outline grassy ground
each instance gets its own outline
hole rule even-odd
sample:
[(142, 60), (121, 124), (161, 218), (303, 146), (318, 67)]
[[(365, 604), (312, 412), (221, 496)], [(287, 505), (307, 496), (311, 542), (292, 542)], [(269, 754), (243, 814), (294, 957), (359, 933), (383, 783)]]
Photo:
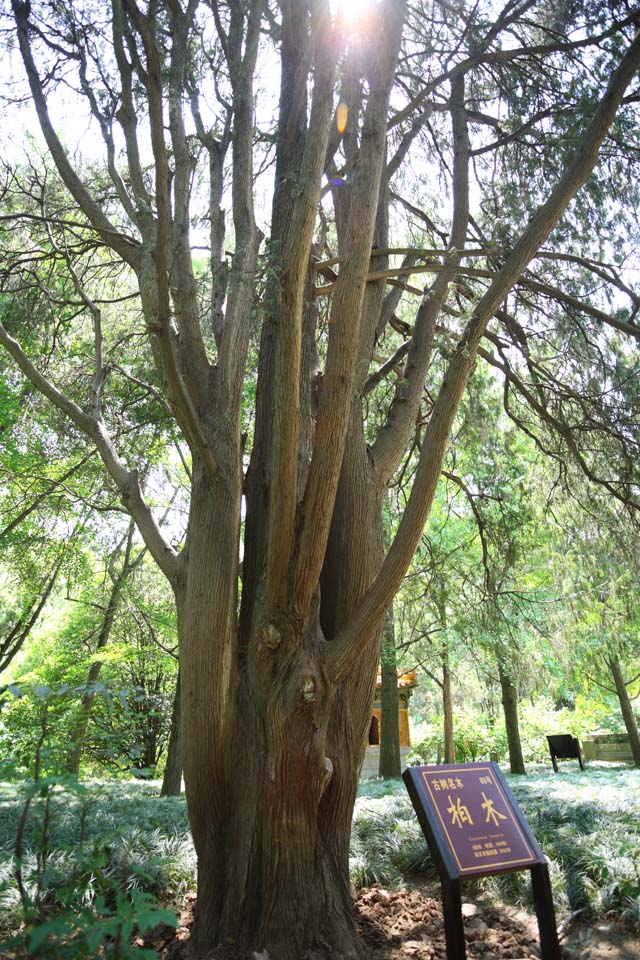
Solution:
[[(159, 798), (157, 783), (92, 783), (82, 795), (55, 786), (47, 818), (42, 798), (35, 798), (25, 825), (23, 841), (23, 873), (26, 888), (36, 898), (38, 885), (50, 902), (90, 904), (113, 897), (113, 891), (142, 891), (154, 897), (179, 896), (195, 884), (195, 859), (189, 833), (184, 798)], [(507, 778), (550, 862), (554, 896), (559, 915), (586, 907), (594, 916), (619, 916), (640, 928), (640, 770), (592, 765), (584, 774), (573, 764), (566, 764), (555, 777), (548, 768), (537, 768), (526, 777)], [(351, 855), (351, 876), (358, 887), (378, 882), (390, 887), (435, 877), (433, 865), (402, 782), (369, 781), (361, 786), (355, 813)], [(20, 919), (20, 899), (15, 879), (14, 849), (17, 829), (24, 803), (24, 788), (0, 783), (0, 912), (5, 930)], [(510, 903), (529, 903), (527, 871), (478, 881), (485, 890)], [(42, 858), (43, 832), (48, 834), (46, 857)]]

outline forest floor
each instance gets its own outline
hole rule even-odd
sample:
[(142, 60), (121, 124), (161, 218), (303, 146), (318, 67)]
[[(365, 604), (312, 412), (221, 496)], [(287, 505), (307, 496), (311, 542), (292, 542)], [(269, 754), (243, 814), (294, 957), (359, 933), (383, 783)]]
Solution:
[[(185, 797), (159, 798), (159, 784), (136, 781), (99, 781), (78, 786), (54, 782), (46, 796), (34, 797), (32, 784), (0, 783), (0, 959), (8, 956), (1, 941), (19, 932), (24, 916), (15, 877), (16, 832), (28, 798), (31, 809), (22, 830), (23, 875), (31, 891), (44, 882), (49, 903), (57, 905), (56, 922), (65, 920), (79, 936), (91, 936), (116, 922), (110, 904), (114, 891), (128, 904), (128, 891), (135, 890), (148, 899), (141, 907), (129, 904), (127, 917), (135, 922), (137, 909), (148, 915), (149, 903), (177, 912), (179, 928), (157, 927), (143, 939), (165, 960), (185, 960), (195, 898), (196, 860), (188, 824)], [(507, 778), (548, 859), (556, 916), (563, 923), (565, 960), (640, 960), (640, 770), (611, 765), (590, 765), (584, 774), (575, 763), (554, 776), (549, 765), (532, 768), (528, 776)], [(361, 785), (355, 812), (349, 860), (359, 926), (367, 960), (445, 960), (445, 946), (439, 885), (435, 868), (402, 781), (367, 781)], [(468, 960), (528, 960), (539, 957), (537, 924), (533, 912), (528, 870), (464, 881), (463, 892)], [(81, 904), (102, 904), (89, 924)], [(44, 854), (41, 839), (45, 814), (49, 826)], [(54, 946), (48, 956), (63, 957)]]
[[(422, 888), (389, 890), (378, 885), (358, 891), (355, 902), (356, 917), (367, 960), (447, 960), (441, 903), (436, 885), (430, 884)], [(463, 903), (467, 960), (541, 960), (536, 917), (524, 910), (481, 898)], [(565, 960), (640, 960), (640, 943), (637, 933), (617, 922), (597, 922), (594, 926), (576, 921), (562, 936), (562, 953)], [(161, 926), (150, 932), (139, 944), (155, 949), (162, 960), (189, 960), (188, 940), (195, 904), (195, 894), (189, 894), (178, 914), (178, 929)], [(253, 960), (268, 960), (265, 953), (253, 954)], [(236, 960), (225, 950), (223, 960)]]

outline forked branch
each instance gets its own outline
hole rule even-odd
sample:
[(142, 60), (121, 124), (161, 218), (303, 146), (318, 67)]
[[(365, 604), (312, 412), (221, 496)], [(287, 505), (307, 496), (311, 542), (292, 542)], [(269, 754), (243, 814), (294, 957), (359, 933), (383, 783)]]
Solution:
[(329, 669), (334, 679), (340, 679), (352, 669), (373, 630), (377, 629), (402, 581), (422, 534), (435, 494), (452, 425), (474, 364), (480, 342), (489, 321), (530, 261), (554, 228), (574, 196), (587, 180), (596, 164), (602, 143), (622, 101), (626, 88), (640, 67), (640, 33), (634, 39), (611, 78), (606, 91), (567, 168), (545, 203), (540, 206), (500, 271), (478, 303), (451, 360), (425, 432), (422, 450), (411, 494), (396, 535), (378, 575), (349, 620), (328, 648)]

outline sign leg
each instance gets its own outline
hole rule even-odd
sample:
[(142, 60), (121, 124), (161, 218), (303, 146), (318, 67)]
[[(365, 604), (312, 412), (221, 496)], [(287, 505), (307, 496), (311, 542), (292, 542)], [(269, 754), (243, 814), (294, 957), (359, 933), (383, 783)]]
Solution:
[(555, 913), (547, 864), (540, 864), (531, 868), (531, 875), (534, 901), (540, 936), (541, 956), (543, 960), (561, 960), (561, 951), (557, 933)]
[(462, 917), (462, 906), (460, 884), (458, 879), (442, 878), (442, 887), (443, 909), (446, 941), (447, 960), (466, 960), (466, 953), (463, 922)]

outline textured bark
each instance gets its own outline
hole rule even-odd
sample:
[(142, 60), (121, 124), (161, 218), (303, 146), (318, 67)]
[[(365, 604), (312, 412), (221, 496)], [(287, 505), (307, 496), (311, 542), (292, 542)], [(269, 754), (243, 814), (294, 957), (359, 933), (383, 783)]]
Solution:
[(443, 716), (444, 748), (444, 763), (455, 763), (454, 722), (453, 711), (451, 677), (448, 650), (444, 649), (442, 653), (442, 694)]
[(508, 744), (511, 774), (526, 774), (526, 772), (520, 739), (518, 713), (518, 694), (516, 686), (502, 662), (498, 662), (502, 701)]
[(615, 685), (620, 707), (629, 739), (634, 765), (640, 768), (640, 733), (627, 686), (620, 661), (617, 656), (611, 656), (607, 660)]
[[(267, 33), (276, 38), (281, 59), (281, 92), (276, 134), (274, 201), (262, 283), (257, 274), (259, 239), (253, 208), (253, 80), (265, 6), (263, 0), (217, 4), (112, 2), (113, 49), (104, 108), (84, 90), (108, 149), (112, 124), (119, 123), (126, 147), (127, 173), (119, 178), (110, 149), (111, 203), (121, 205), (112, 223), (65, 151), (49, 118), (46, 91), (52, 75), (38, 70), (33, 53), (47, 24), (30, 25), (30, 3), (12, 2), (21, 56), (43, 134), (56, 169), (97, 239), (135, 272), (149, 348), (149, 397), (161, 400), (190, 452), (191, 499), (186, 542), (180, 553), (163, 537), (136, 470), (127, 466), (96, 402), (92, 414), (49, 379), (1, 323), (0, 341), (34, 386), (92, 443), (176, 597), (185, 777), (190, 821), (198, 860), (198, 905), (193, 933), (193, 955), (205, 957), (219, 944), (267, 952), (276, 960), (301, 957), (312, 949), (346, 957), (358, 953), (348, 882), (348, 841), (358, 774), (367, 740), (382, 623), (424, 530), (456, 414), (487, 325), (595, 165), (600, 144), (640, 63), (640, 39), (629, 47), (564, 174), (529, 223), (479, 301), (454, 347), (427, 427), (408, 505), (385, 559), (382, 540), (382, 497), (415, 429), (435, 326), (467, 236), (469, 147), (464, 82), (472, 61), (450, 62), (454, 202), (450, 242), (442, 269), (420, 306), (388, 424), (375, 438), (365, 437), (361, 398), (383, 312), (385, 255), (371, 256), (374, 236), (385, 250), (388, 107), (398, 58), (405, 5), (404, 0), (381, 0), (368, 40), (347, 50), (348, 99), (363, 122), (348, 130), (345, 154), (350, 162), (336, 217), (341, 266), (333, 292), (322, 378), (312, 376), (304, 300), (313, 230), (325, 159), (336, 147), (331, 135), (333, 71), (340, 60), (326, 0), (284, 0), (269, 7)], [(191, 255), (189, 199), (199, 147), (191, 142), (193, 127), (209, 161), (212, 252), (210, 309), (203, 309)], [(250, 469), (245, 483), (242, 410), (247, 352), (258, 322), (262, 327)], [(200, 81), (221, 63), (215, 131), (206, 130), (198, 108)], [(223, 180), (229, 168), (234, 244), (228, 267), (224, 246)], [(138, 108), (150, 133), (152, 161), (142, 169), (136, 131)], [(86, 53), (82, 30), (64, 30), (50, 48), (61, 57), (60, 36)], [(240, 534), (244, 519), (242, 598), (238, 617)], [(199, 322), (211, 322), (217, 350), (211, 354)], [(95, 394), (107, 373), (96, 345)], [(190, 49), (208, 52), (191, 77)], [(191, 29), (207, 17), (207, 38)], [(488, 51), (490, 57), (513, 56), (513, 51)], [(190, 100), (193, 125), (182, 116)], [(380, 279), (367, 285), (370, 267)], [(131, 237), (115, 225), (131, 224)]]
[[(195, 947), (204, 951), (209, 943), (226, 943), (232, 938), (241, 949), (260, 945), (275, 957), (300, 957), (309, 949), (331, 944), (335, 950), (351, 956), (357, 949), (352, 927), (349, 882), (344, 855), (350, 832), (350, 812), (339, 788), (349, 776), (355, 781), (352, 759), (344, 752), (336, 753), (328, 735), (329, 726), (345, 734), (344, 701), (330, 689), (313, 637), (301, 638), (289, 633), (276, 647), (266, 637), (249, 659), (239, 684), (233, 777), (229, 785), (230, 796), (222, 833), (216, 837), (216, 849), (199, 850), (199, 903), (194, 934)], [(227, 851), (220, 851), (222, 837), (227, 839)], [(260, 743), (260, 749), (247, 749), (248, 744)]]
[(172, 710), (171, 727), (161, 791), (161, 796), (179, 796), (182, 788), (182, 739), (180, 693), (180, 676), (178, 672)]
[[(88, 691), (82, 695), (78, 715), (70, 736), (70, 743), (66, 766), (66, 772), (72, 776), (78, 777), (86, 735), (95, 697), (95, 693)], [(89, 669), (86, 681), (88, 685), (96, 683), (99, 678), (102, 665), (102, 661), (94, 661)]]
[(383, 632), (380, 658), (381, 666), (381, 718), (379, 775), (384, 778), (396, 778), (401, 776), (401, 762), (399, 736), (399, 705), (396, 649), (393, 610), (392, 606), (387, 616)]

